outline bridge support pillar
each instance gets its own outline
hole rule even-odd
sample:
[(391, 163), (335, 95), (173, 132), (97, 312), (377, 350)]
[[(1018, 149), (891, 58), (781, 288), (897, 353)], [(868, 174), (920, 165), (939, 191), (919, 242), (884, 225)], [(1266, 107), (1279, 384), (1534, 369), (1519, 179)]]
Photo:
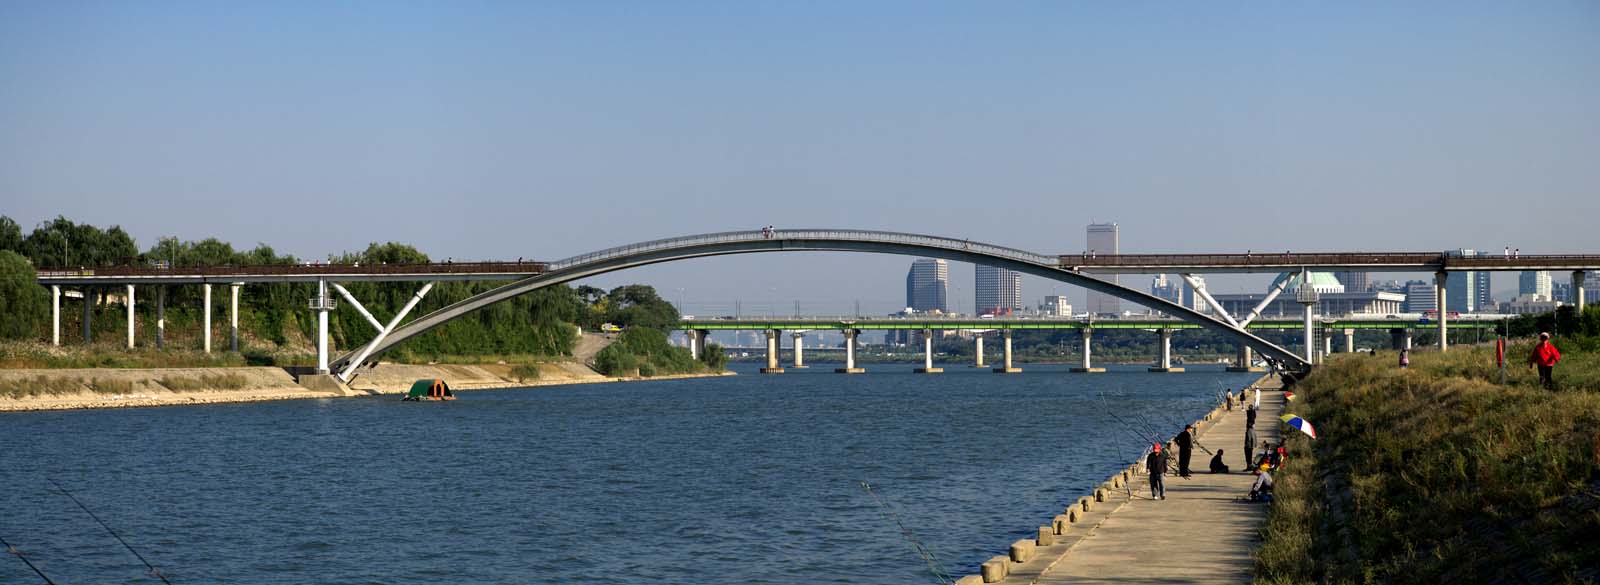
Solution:
[(60, 303), (61, 293), (59, 285), (51, 285), (52, 301), (52, 346), (60, 346)]
[(1266, 370), (1263, 368), (1253, 366), (1253, 351), (1250, 346), (1241, 344), (1236, 357), (1236, 362), (1225, 369), (1229, 372), (1261, 372)]
[(1331, 332), (1326, 328), (1324, 328), (1323, 342), (1323, 347), (1321, 352), (1324, 359), (1331, 355), (1333, 346)]
[(803, 344), (804, 334), (801, 332), (795, 332), (791, 334), (793, 341), (793, 362), (791, 367), (797, 369), (803, 369), (808, 368), (803, 361)]
[(996, 373), (1017, 373), (1023, 371), (1019, 368), (1013, 367), (1013, 360), (1012, 343), (1013, 331), (1009, 328), (1001, 330), (1003, 342), (1003, 367), (992, 369)]
[(983, 332), (979, 331), (974, 335), (975, 343), (975, 362), (973, 367), (981, 368), (986, 367), (984, 352), (984, 343)]
[(943, 368), (935, 368), (933, 365), (933, 334), (931, 329), (924, 329), (922, 333), (924, 344), (924, 366), (915, 370), (916, 373), (926, 373), (930, 374), (943, 372)]
[(856, 367), (854, 356), (854, 351), (859, 330), (849, 328), (842, 330), (845, 336), (846, 358), (846, 363), (844, 368), (836, 368), (835, 373), (854, 374), (858, 374), (866, 372), (863, 368)]
[(127, 348), (132, 350), (135, 346), (135, 286), (131, 284), (126, 285), (126, 298), (127, 342)]
[(1572, 293), (1572, 299), (1578, 313), (1580, 315), (1586, 303), (1585, 276), (1585, 271), (1581, 270), (1577, 270), (1572, 273), (1572, 283), (1571, 287)]
[(84, 287), (82, 290), (83, 304), (83, 315), (82, 324), (83, 340), (85, 345), (91, 344), (93, 335), (92, 328), (92, 309), (94, 301), (93, 298), (95, 291), (93, 287)]
[(766, 366), (760, 370), (761, 373), (772, 374), (779, 374), (784, 373), (784, 369), (778, 365), (779, 355), (781, 348), (780, 337), (781, 339), (781, 331), (773, 329), (769, 329), (765, 331), (766, 343)]
[(166, 296), (166, 285), (155, 285), (156, 291), (156, 326), (157, 326), (155, 338), (157, 348), (160, 349), (164, 348), (164, 342), (165, 322), (164, 311)]
[[(212, 314), (212, 284), (207, 283), (202, 285), (203, 289), (203, 350), (206, 354), (211, 352), (212, 334), (211, 322)], [(321, 368), (318, 373), (326, 373), (326, 369), (325, 352), (321, 352), (324, 359), (319, 362)], [(325, 327), (326, 322), (324, 319), (323, 323)]]
[(1082, 357), (1081, 366), (1072, 368), (1068, 371), (1075, 373), (1105, 373), (1105, 368), (1092, 367), (1092, 352), (1091, 347), (1093, 331), (1091, 327), (1085, 327), (1080, 329), (1082, 340)]
[(235, 352), (239, 352), (239, 303), (241, 288), (243, 283), (232, 283), (230, 287), (230, 293), (231, 297), (230, 306), (230, 351)]
[(1353, 353), (1355, 350), (1354, 342), (1355, 344), (1354, 334), (1355, 336), (1355, 330), (1350, 328), (1343, 329), (1345, 353)]
[(699, 331), (692, 329), (687, 329), (684, 331), (692, 359), (700, 360), (703, 351), (702, 342), (700, 338)]
[[(330, 374), (328, 359), (328, 308), (330, 301), (326, 280), (319, 279), (317, 283), (317, 296), (315, 305), (318, 315), (318, 325), (316, 343), (318, 357), (316, 373), (322, 375)], [(206, 284), (206, 291), (208, 311), (207, 320), (207, 346), (209, 352), (209, 309), (210, 285)]]
[(1437, 325), (1438, 333), (1438, 347), (1441, 352), (1448, 351), (1448, 328), (1447, 324), (1448, 318), (1447, 287), (1448, 273), (1444, 271), (1436, 272)]
[(1171, 364), (1171, 344), (1172, 330), (1169, 328), (1163, 328), (1157, 331), (1160, 335), (1159, 354), (1158, 361), (1156, 366), (1147, 369), (1151, 372), (1183, 372), (1185, 368), (1179, 367), (1173, 367)]

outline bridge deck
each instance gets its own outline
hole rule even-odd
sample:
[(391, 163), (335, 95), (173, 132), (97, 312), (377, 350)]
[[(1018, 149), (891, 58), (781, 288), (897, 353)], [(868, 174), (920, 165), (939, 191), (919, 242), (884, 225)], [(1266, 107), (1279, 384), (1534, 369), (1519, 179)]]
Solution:
[[(920, 319), (748, 318), (744, 319), (714, 319), (681, 321), (674, 329), (687, 330), (841, 330), (848, 327), (860, 330), (985, 330), (1002, 329), (1025, 330), (1094, 329), (1201, 329), (1201, 325), (1174, 319), (1127, 319), (1087, 321), (1059, 319)], [(1437, 328), (1437, 322), (1412, 319), (1333, 319), (1316, 321), (1316, 326), (1331, 329), (1370, 329)], [(1513, 315), (1464, 315), (1449, 318), (1450, 328), (1491, 329)], [(1246, 327), (1253, 330), (1299, 330), (1305, 327), (1302, 319), (1258, 319)]]

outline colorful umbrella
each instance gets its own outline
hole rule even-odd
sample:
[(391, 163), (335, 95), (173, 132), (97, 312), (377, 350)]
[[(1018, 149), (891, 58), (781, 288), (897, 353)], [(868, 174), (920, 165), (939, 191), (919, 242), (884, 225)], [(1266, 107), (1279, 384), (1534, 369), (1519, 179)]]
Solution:
[(1285, 391), (1284, 396), (1287, 401), (1291, 401), (1295, 399), (1296, 396), (1293, 392)]
[(1316, 433), (1314, 428), (1311, 423), (1296, 415), (1290, 414), (1285, 414), (1279, 418), (1289, 426), (1301, 431), (1314, 439), (1316, 438)]

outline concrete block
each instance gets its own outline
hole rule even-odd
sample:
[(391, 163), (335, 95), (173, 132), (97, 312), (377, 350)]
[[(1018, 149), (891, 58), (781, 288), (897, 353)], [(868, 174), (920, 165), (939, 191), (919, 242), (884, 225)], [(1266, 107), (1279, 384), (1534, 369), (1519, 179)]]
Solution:
[(1093, 502), (1093, 498), (1088, 496), (1083, 497), (1079, 497), (1078, 504), (1082, 509), (1082, 511), (1087, 512), (1091, 510)]
[(1107, 499), (1107, 491), (1104, 489), (1097, 489), (1094, 494), (1094, 498), (1096, 502), (1105, 502)]
[(1080, 507), (1075, 504), (1075, 505), (1067, 509), (1066, 514), (1070, 523), (1078, 523), (1083, 516), (1083, 513)]
[(992, 371), (995, 373), (1004, 373), (1002, 374), (1018, 373), (1022, 372), (1022, 368), (1006, 368), (1003, 367), (999, 368), (994, 368)]
[(1170, 367), (1166, 368), (1158, 367), (1149, 367), (1146, 371), (1156, 373), (1180, 373), (1185, 371), (1185, 369), (1181, 367)]
[(916, 373), (922, 373), (933, 374), (942, 373), (945, 371), (941, 368), (934, 367), (936, 368), (917, 368), (913, 371)]
[(1088, 368), (1078, 367), (1068, 368), (1070, 373), (1104, 373), (1107, 369), (1100, 367), (1092, 367)]
[(960, 578), (955, 581), (955, 585), (980, 585), (984, 582), (981, 575), (969, 575)]
[(309, 390), (321, 392), (327, 392), (343, 396), (353, 395), (349, 388), (342, 383), (337, 377), (329, 374), (301, 374), (296, 380), (298, 384)]
[(1020, 539), (1011, 544), (1010, 549), (1010, 558), (1013, 562), (1020, 563), (1026, 563), (1032, 559), (1036, 549), (1036, 545), (1034, 540), (1024, 539)]
[(1001, 581), (1005, 579), (1009, 572), (1009, 558), (1005, 556), (996, 556), (981, 564), (980, 568), (982, 577), (984, 583), (993, 583)]
[(1057, 535), (1064, 535), (1068, 533), (1071, 521), (1065, 513), (1060, 515), (1056, 515), (1052, 520), (1052, 527)]
[(849, 374), (863, 374), (867, 371), (863, 368), (836, 368), (835, 371), (836, 373)]
[(1038, 530), (1036, 541), (1037, 545), (1042, 547), (1047, 546), (1052, 546), (1055, 542), (1055, 538), (1056, 534), (1053, 526), (1040, 526)]

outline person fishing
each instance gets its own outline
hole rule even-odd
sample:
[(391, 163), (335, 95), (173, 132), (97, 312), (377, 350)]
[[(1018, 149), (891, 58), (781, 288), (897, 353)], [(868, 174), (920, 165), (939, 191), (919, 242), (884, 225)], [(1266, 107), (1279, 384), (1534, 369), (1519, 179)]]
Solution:
[(1262, 464), (1256, 470), (1257, 477), (1250, 490), (1248, 498), (1252, 501), (1271, 501), (1271, 493), (1273, 489), (1273, 479), (1271, 475), (1267, 464)]
[(1245, 458), (1244, 469), (1249, 470), (1254, 463), (1252, 457), (1257, 438), (1253, 424), (1248, 424), (1245, 431), (1244, 444), (1244, 450)]
[(1234, 401), (1235, 397), (1230, 387), (1226, 393), (1226, 411), (1233, 411)]
[(1229, 473), (1230, 469), (1223, 461), (1223, 456), (1226, 449), (1218, 449), (1209, 463), (1210, 473), (1220, 473), (1224, 474)]
[(1168, 456), (1163, 452), (1160, 443), (1153, 443), (1151, 452), (1146, 459), (1146, 466), (1152, 495), (1152, 499), (1165, 500), (1163, 477), (1167, 468)]
[(1191, 477), (1190, 464), (1194, 442), (1193, 439), (1193, 425), (1188, 425), (1174, 438), (1178, 448), (1178, 459), (1179, 473), (1180, 477), (1187, 479)]
[(1246, 421), (1247, 428), (1254, 426), (1257, 416), (1257, 408), (1254, 404), (1246, 406), (1246, 410), (1247, 422)]

